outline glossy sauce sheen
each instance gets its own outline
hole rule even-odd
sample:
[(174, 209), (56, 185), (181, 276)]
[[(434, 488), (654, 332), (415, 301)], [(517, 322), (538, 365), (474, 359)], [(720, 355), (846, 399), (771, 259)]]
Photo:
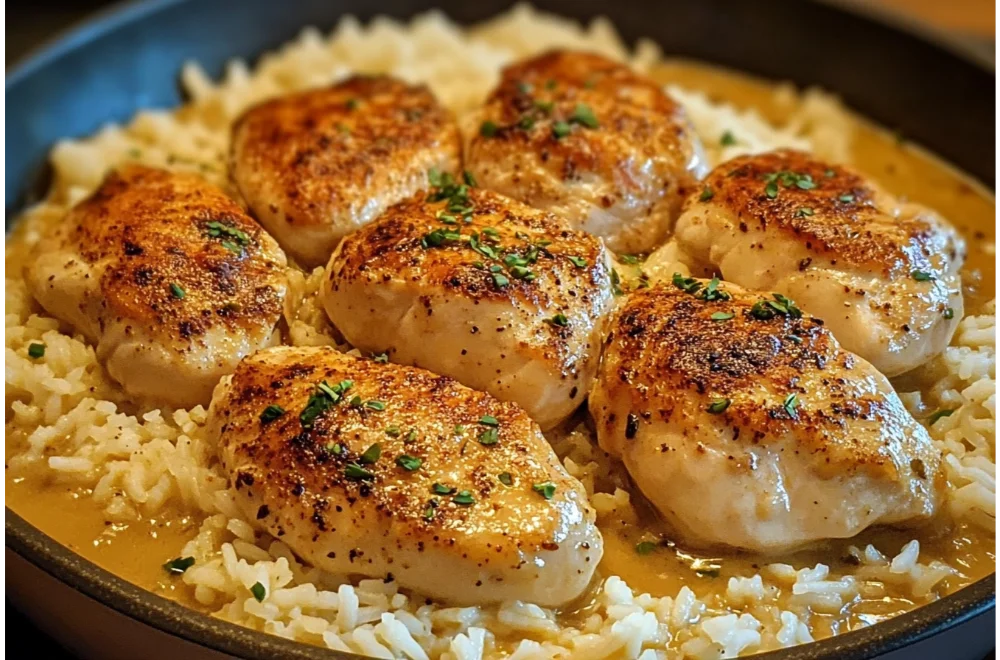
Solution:
[[(764, 564), (785, 560), (800, 566), (827, 563), (835, 575), (854, 568), (842, 560), (847, 546), (872, 543), (887, 555), (896, 553), (910, 538), (920, 537), (922, 562), (936, 557), (959, 570), (960, 575), (946, 579), (941, 592), (952, 592), (995, 571), (994, 539), (991, 533), (965, 524), (952, 527), (934, 523), (919, 531), (870, 530), (859, 537), (785, 557), (727, 556), (691, 553), (665, 544), (647, 554), (636, 553), (637, 542), (659, 539), (662, 528), (650, 508), (633, 495), (640, 513), (638, 521), (601, 522), (606, 551), (598, 572), (603, 575), (619, 575), (633, 587), (657, 595), (673, 595), (686, 584), (699, 596), (724, 591), (728, 576), (756, 574)], [(72, 491), (39, 475), (8, 475), (6, 504), (32, 524), (82, 556), (147, 589), (195, 607), (192, 596), (161, 568), (197, 531), (198, 522), (174, 513), (128, 525), (110, 524), (85, 493)], [(951, 221), (968, 240), (969, 252), (962, 272), (967, 314), (977, 314), (994, 295), (995, 256), (983, 248), (995, 240), (995, 200), (985, 189), (912, 146), (859, 119), (854, 136), (853, 151), (855, 165), (878, 181), (889, 191), (932, 207)], [(754, 107), (770, 120), (781, 121), (783, 111), (772, 95), (773, 87), (752, 78), (686, 62), (665, 63), (653, 74), (661, 81), (703, 91), (716, 100), (728, 101), (740, 107)], [(857, 603), (845, 625), (826, 615), (813, 617), (815, 637), (868, 624), (912, 608), (916, 603), (888, 586), (888, 597)], [(571, 618), (588, 613), (589, 596), (565, 613)], [(921, 384), (904, 379), (893, 381), (899, 391), (910, 391)], [(9, 448), (20, 439), (7, 438)]]

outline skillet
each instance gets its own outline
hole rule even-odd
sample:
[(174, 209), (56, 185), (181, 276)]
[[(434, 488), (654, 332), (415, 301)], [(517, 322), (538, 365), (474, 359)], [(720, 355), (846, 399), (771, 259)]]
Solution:
[[(853, 3), (792, 0), (674, 0), (668, 4), (651, 0), (535, 0), (536, 7), (585, 21), (601, 14), (609, 17), (627, 43), (645, 35), (657, 41), (666, 53), (714, 63), (759, 76), (827, 88), (858, 112), (916, 141), (992, 188), (995, 180), (995, 70), (988, 60), (948, 38)], [(436, 6), (462, 24), (482, 20), (507, 8), (504, 0), (368, 0), (154, 0), (145, 3), (121, 5), (65, 35), (13, 68), (6, 80), (6, 229), (23, 206), (38, 198), (46, 188), (45, 154), (58, 138), (90, 134), (108, 121), (124, 121), (142, 108), (174, 106), (182, 101), (176, 80), (182, 62), (195, 58), (215, 77), (231, 57), (252, 59), (294, 37), (307, 24), (329, 29), (344, 12), (366, 20), (380, 13), (404, 18)], [(292, 642), (212, 619), (121, 580), (60, 545), (6, 509), (7, 595), (41, 627), (81, 655), (105, 658), (216, 658), (220, 657), (320, 659), (353, 657)], [(811, 644), (757, 656), (771, 660), (886, 658), (981, 658), (994, 645), (995, 574), (934, 603), (877, 625)]]

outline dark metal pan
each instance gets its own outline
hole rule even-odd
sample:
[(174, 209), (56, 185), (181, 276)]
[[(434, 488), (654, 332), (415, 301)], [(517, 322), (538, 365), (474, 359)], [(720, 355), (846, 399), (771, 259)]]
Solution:
[[(575, 0), (535, 0), (537, 7), (582, 20), (606, 14), (629, 43), (642, 36), (656, 40), (667, 53), (681, 55), (771, 78), (824, 87), (839, 94), (850, 107), (884, 125), (899, 130), (992, 188), (995, 175), (995, 74), (992, 62), (955, 42), (852, 4), (795, 0), (617, 0), (610, 2)], [(56, 139), (89, 134), (106, 121), (124, 121), (142, 108), (172, 106), (182, 101), (176, 82), (183, 61), (194, 58), (216, 76), (230, 57), (252, 58), (294, 37), (304, 25), (330, 28), (343, 13), (366, 19), (382, 13), (404, 18), (437, 5), (461, 23), (485, 19), (507, 7), (505, 0), (338, 0), (156, 0), (121, 6), (63, 36), (12, 69), (6, 80), (6, 197), (7, 229), (18, 210), (45, 190), (45, 155)], [(6, 509), (7, 595), (44, 629), (87, 658), (343, 658), (349, 656), (284, 640), (213, 619), (129, 584), (74, 554)], [(778, 660), (892, 658), (982, 658), (994, 645), (995, 574), (945, 598), (885, 622), (819, 642), (756, 657)]]

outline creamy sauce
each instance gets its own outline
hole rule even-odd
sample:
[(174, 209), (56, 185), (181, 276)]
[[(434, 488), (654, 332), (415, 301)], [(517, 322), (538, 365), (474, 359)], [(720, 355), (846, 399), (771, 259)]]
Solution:
[[(800, 565), (829, 564), (833, 574), (850, 572), (853, 566), (845, 560), (847, 545), (862, 547), (871, 542), (885, 554), (896, 553), (904, 543), (917, 536), (921, 542), (921, 561), (938, 558), (961, 572), (939, 585), (938, 594), (950, 593), (995, 571), (994, 538), (991, 533), (965, 523), (951, 528), (941, 520), (919, 530), (870, 530), (859, 537), (786, 557), (757, 557), (689, 552), (670, 545), (667, 535), (648, 506), (638, 503), (639, 521), (604, 522), (605, 554), (599, 573), (622, 576), (633, 587), (658, 595), (673, 595), (685, 584), (699, 596), (724, 591), (728, 575), (755, 575), (763, 564), (781, 560)], [(198, 521), (175, 513), (129, 524), (111, 524), (84, 490), (66, 488), (43, 475), (13, 475), (6, 471), (6, 504), (37, 528), (90, 561), (142, 587), (199, 609), (190, 594), (164, 571), (162, 564), (177, 556), (185, 542), (196, 534)], [(853, 144), (854, 162), (892, 192), (933, 207), (958, 227), (968, 240), (969, 253), (963, 273), (967, 314), (976, 314), (995, 295), (994, 198), (985, 189), (915, 147), (858, 118)], [(703, 91), (714, 99), (727, 101), (741, 108), (753, 107), (771, 121), (782, 122), (785, 110), (775, 101), (773, 85), (742, 75), (688, 62), (664, 63), (654, 74), (660, 80)], [(884, 595), (857, 603), (845, 623), (824, 616), (813, 619), (814, 635), (820, 636), (871, 623), (912, 608), (915, 603), (889, 586)], [(644, 540), (658, 543), (654, 550), (640, 555), (635, 546)], [(570, 614), (585, 615), (589, 607), (587, 598)], [(897, 388), (907, 391), (920, 383), (896, 382)], [(15, 439), (7, 438), (8, 457)]]

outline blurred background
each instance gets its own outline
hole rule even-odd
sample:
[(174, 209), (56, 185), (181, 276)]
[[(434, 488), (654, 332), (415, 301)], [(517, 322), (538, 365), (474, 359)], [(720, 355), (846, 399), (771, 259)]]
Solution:
[[(914, 20), (923, 22), (939, 30), (950, 32), (995, 59), (995, 18), (996, 4), (994, 0), (839, 0), (843, 2), (864, 5), (878, 5), (886, 10), (903, 14)], [(116, 4), (107, 0), (34, 0), (30, 2), (15, 2), (6, 6), (6, 30), (5, 59), (7, 68), (19, 58), (60, 31), (96, 12)], [(580, 0), (597, 3), (603, 0)]]

